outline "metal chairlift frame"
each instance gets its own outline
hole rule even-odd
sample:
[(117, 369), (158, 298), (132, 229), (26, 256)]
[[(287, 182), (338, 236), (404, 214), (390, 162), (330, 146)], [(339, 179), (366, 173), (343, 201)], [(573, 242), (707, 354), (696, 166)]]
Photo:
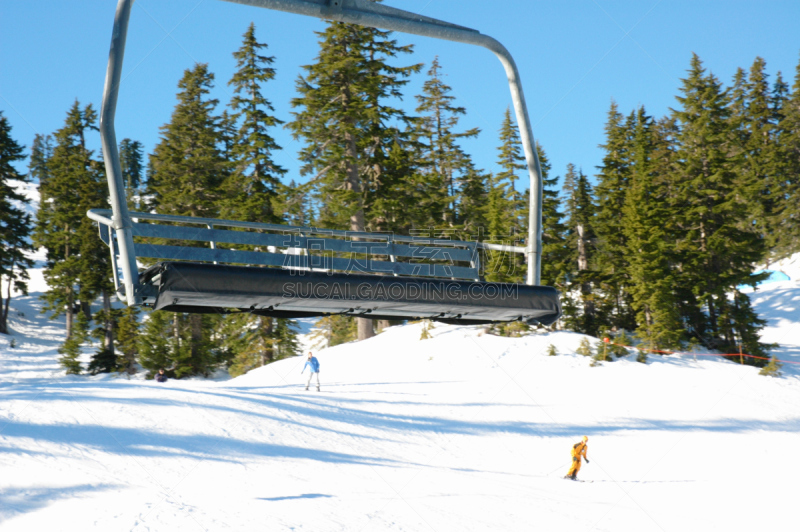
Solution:
[[(464, 252), (469, 252), (469, 268), (428, 264), (428, 276), (478, 280), (480, 265), (475, 252), (477, 248), (527, 254), (526, 285), (540, 284), (542, 193), (542, 176), (517, 68), (508, 50), (498, 41), (475, 30), (365, 0), (229, 0), (225, 1), (360, 25), (482, 46), (495, 53), (506, 71), (530, 178), (529, 230), (526, 247), (482, 243), (424, 239), (381, 234), (323, 230), (307, 227), (288, 226), (130, 212), (127, 205), (119, 158), (114, 122), (129, 22), (133, 0), (119, 0), (115, 17), (100, 119), (100, 133), (112, 209), (90, 209), (88, 216), (99, 223), (101, 237), (110, 247), (118, 298), (130, 305), (141, 305), (149, 299), (147, 291), (140, 283), (136, 256), (173, 259), (268, 265), (313, 270), (313, 261), (308, 252), (314, 247), (312, 234), (376, 240), (367, 246), (366, 253), (390, 256), (391, 262), (377, 262), (378, 268), (368, 272), (398, 275), (420, 275), (419, 265), (395, 263), (396, 255), (420, 256), (415, 250), (424, 244), (434, 244), (427, 250), (439, 258), (465, 260)], [(283, 241), (283, 247), (305, 250), (304, 254), (287, 262), (287, 254), (274, 258), (276, 254), (217, 249), (218, 241), (243, 244), (282, 245), (271, 235), (214, 229), (219, 226), (246, 229), (280, 231), (297, 235)], [(134, 243), (134, 235), (210, 242), (210, 248), (160, 246)], [(326, 246), (333, 244), (333, 250), (364, 253), (365, 242), (357, 241), (358, 248), (348, 247), (342, 240), (334, 241), (324, 239)], [(140, 223), (145, 220), (198, 224), (206, 227), (167, 227)], [(322, 267), (348, 271), (364, 271), (331, 258)], [(398, 253), (402, 241), (412, 244)]]

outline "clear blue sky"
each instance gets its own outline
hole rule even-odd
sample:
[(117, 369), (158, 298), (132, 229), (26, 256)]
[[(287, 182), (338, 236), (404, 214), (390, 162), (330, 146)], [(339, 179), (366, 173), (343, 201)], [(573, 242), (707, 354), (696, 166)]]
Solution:
[[(643, 104), (652, 115), (661, 116), (677, 103), (674, 98), (694, 51), (727, 86), (738, 66), (748, 69), (757, 55), (766, 59), (771, 82), (779, 69), (788, 82), (793, 84), (800, 55), (800, 1), (679, 0), (505, 0), (492, 2), (471, 0), (385, 0), (386, 4), (476, 29), (503, 42), (518, 63), (536, 139), (543, 145), (558, 176), (571, 161), (591, 176), (602, 159), (603, 128), (611, 99), (616, 100), (624, 114)], [(116, 123), (118, 140), (126, 137), (141, 141), (149, 153), (158, 141), (159, 128), (170, 119), (180, 76), (196, 62), (206, 62), (216, 77), (215, 97), (225, 104), (232, 96), (227, 84), (236, 66), (232, 56), (251, 20), (256, 24), (258, 40), (269, 44), (268, 54), (276, 57), (277, 78), (264, 88), (280, 119), (291, 120), (289, 103), (301, 65), (311, 64), (319, 51), (315, 32), (324, 28), (323, 21), (215, 0), (137, 0), (133, 7)], [(112, 0), (0, 0), (0, 109), (11, 122), (15, 139), (29, 147), (35, 133), (50, 134), (62, 126), (66, 112), (76, 98), (99, 109), (116, 2)], [(495, 171), (497, 133), (505, 108), (511, 105), (507, 83), (500, 63), (491, 52), (475, 47), (396, 33), (399, 43), (416, 45), (414, 55), (400, 58), (396, 64), (429, 63), (437, 54), (458, 103), (468, 109), (461, 125), (482, 128), (480, 138), (463, 143), (479, 167)], [(299, 179), (296, 153), (301, 146), (283, 129), (273, 131), (283, 149), (274, 158), (289, 171), (286, 179)], [(425, 76), (419, 74), (407, 87), (404, 103), (411, 111)], [(99, 135), (94, 134), (89, 143), (99, 151)]]

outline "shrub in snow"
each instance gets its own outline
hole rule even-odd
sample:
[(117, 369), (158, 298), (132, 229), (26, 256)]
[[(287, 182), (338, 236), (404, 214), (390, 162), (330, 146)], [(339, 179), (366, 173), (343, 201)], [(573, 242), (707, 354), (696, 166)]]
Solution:
[(592, 356), (592, 348), (588, 338), (584, 337), (581, 341), (578, 348), (577, 347), (576, 353), (585, 356)]
[(778, 377), (782, 374), (780, 370), (782, 365), (773, 355), (769, 362), (765, 367), (760, 370), (759, 374), (767, 376)]
[(547, 355), (550, 356), (557, 356), (558, 352), (556, 348), (553, 344), (549, 344), (547, 348)]
[(423, 324), (420, 337), (420, 340), (424, 340), (432, 338), (432, 336), (429, 331), (433, 328), (431, 320), (427, 319), (423, 320)]

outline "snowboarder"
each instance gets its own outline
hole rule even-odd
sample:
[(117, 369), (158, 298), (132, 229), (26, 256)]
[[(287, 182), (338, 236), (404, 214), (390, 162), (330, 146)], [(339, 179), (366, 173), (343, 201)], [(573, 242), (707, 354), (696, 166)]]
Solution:
[(572, 460), (572, 464), (565, 478), (568, 478), (572, 480), (577, 480), (577, 474), (581, 467), (581, 456), (585, 459), (588, 465), (589, 461), (586, 455), (588, 447), (587, 443), (588, 441), (588, 436), (583, 436), (581, 441), (573, 445), (571, 452)]
[(310, 367), (310, 371), (305, 389), (308, 390), (313, 376), (316, 376), (317, 391), (320, 391), (319, 371), (320, 367), (319, 361), (313, 356), (312, 352), (308, 352), (308, 358), (301, 372), (301, 374), (305, 371), (306, 367)]

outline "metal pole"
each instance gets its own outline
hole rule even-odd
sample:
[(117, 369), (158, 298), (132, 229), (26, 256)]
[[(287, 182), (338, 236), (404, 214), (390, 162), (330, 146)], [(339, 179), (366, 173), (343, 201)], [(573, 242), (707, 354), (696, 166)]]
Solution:
[(526, 284), (533, 285), (540, 284), (542, 195), (543, 185), (540, 166), (517, 67), (508, 50), (496, 40), (474, 30), (365, 0), (225, 0), (231, 2), (349, 23), (481, 46), (491, 50), (498, 57), (506, 71), (530, 178), (530, 203), (527, 248), (526, 252), (528, 266)]
[[(118, 297), (125, 299), (128, 305), (141, 304), (141, 297), (136, 297), (135, 288), (138, 284), (138, 271), (134, 249), (131, 218), (128, 210), (115, 133), (114, 120), (123, 61), (128, 26), (133, 0), (119, 0), (115, 17), (100, 116), (100, 132), (106, 172), (113, 214), (112, 219), (112, 227), (116, 232), (119, 248), (125, 295), (118, 293)], [(112, 253), (112, 261), (116, 259)]]

